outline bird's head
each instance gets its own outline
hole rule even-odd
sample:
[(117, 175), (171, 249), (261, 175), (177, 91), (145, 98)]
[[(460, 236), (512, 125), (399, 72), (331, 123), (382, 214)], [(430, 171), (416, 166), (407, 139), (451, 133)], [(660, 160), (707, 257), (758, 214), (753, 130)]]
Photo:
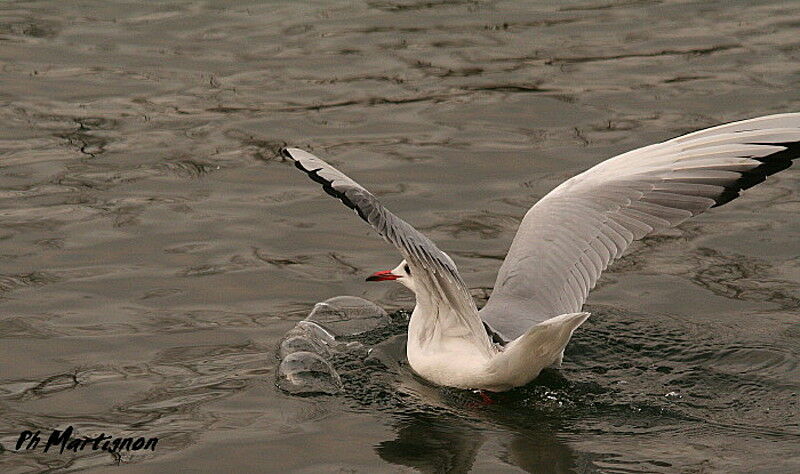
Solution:
[(377, 272), (366, 278), (366, 281), (384, 281), (395, 280), (415, 292), (415, 282), (412, 276), (412, 269), (406, 260), (402, 260), (398, 266), (391, 270), (381, 271)]

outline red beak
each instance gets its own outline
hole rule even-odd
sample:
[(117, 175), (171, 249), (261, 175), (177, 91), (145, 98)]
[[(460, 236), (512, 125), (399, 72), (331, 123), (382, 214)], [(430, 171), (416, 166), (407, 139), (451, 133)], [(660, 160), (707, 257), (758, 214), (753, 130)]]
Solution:
[(399, 278), (399, 276), (392, 274), (390, 270), (382, 271), (377, 272), (370, 276), (366, 278), (366, 281), (382, 281), (395, 280)]

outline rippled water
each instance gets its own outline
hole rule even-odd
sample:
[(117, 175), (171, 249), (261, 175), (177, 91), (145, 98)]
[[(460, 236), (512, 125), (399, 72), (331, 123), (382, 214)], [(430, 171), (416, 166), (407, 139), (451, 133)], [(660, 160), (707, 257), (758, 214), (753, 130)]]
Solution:
[[(479, 408), (471, 394), (425, 386), (402, 365), (402, 329), (379, 346), (385, 365), (340, 359), (348, 392), (341, 397), (296, 398), (274, 388), (276, 343), (318, 301), (340, 294), (362, 295), (392, 310), (412, 306), (412, 296), (398, 286), (365, 284), (365, 274), (395, 266), (399, 256), (347, 210), (275, 155), (287, 143), (315, 151), (376, 192), (390, 208), (424, 231), (452, 255), (478, 299), (485, 298), (524, 210), (562, 180), (614, 154), (719, 122), (800, 109), (800, 5), (784, 1), (643, 1), (587, 0), (540, 2), (443, 1), (289, 2), (186, 1), (0, 2), (0, 466), (4, 472), (89, 469), (104, 473), (112, 463), (134, 472), (163, 472), (181, 469), (393, 472), (411, 467), (426, 471), (641, 472), (797, 472), (800, 468), (800, 325), (800, 171), (788, 170), (746, 193), (746, 197), (640, 244), (606, 273), (588, 301), (594, 315), (575, 335), (560, 372), (548, 372), (532, 385), (498, 397), (497, 404)], [(53, 430), (71, 424), (80, 432), (161, 438), (156, 452), (53, 454), (13, 451), (21, 429)]]

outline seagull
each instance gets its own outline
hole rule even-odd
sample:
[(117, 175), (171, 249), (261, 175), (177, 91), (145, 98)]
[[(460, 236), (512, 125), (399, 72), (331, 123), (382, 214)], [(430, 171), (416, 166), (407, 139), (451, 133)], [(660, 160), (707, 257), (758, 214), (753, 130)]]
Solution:
[(559, 367), (572, 334), (591, 314), (580, 310), (603, 270), (621, 256), (633, 241), (677, 225), (691, 217), (727, 203), (768, 176), (790, 167), (800, 153), (800, 113), (785, 113), (729, 123), (691, 133), (614, 156), (563, 182), (531, 207), (525, 215), (500, 268), (490, 299), (479, 311), (453, 260), (427, 237), (384, 207), (373, 194), (319, 157), (297, 148), (284, 148), (280, 153), (321, 186), (328, 194), (342, 201), (405, 257), (395, 269), (374, 273), (366, 281), (395, 281), (410, 289), (417, 299), (408, 325), (407, 358), (412, 370), (424, 379), (439, 385), (479, 391), (501, 392), (530, 383), (545, 367)]

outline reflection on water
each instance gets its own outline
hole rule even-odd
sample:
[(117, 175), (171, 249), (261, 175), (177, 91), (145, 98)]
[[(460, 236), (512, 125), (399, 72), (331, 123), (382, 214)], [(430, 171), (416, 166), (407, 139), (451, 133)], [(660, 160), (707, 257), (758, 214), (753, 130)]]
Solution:
[[(464, 420), (447, 415), (433, 416), (420, 415), (401, 419), (396, 427), (398, 438), (380, 443), (375, 449), (381, 458), (391, 463), (410, 467), (423, 472), (466, 472), (473, 469), (488, 469), (491, 462), (476, 459), (487, 438), (481, 428)], [(507, 428), (493, 434), (496, 438), (486, 450), (493, 449), (497, 451), (493, 454), (504, 462), (530, 472), (554, 473), (573, 472), (579, 468), (583, 473), (597, 471), (588, 463), (583, 462), (565, 442), (558, 440), (552, 431), (544, 430), (515, 433), (513, 429)], [(489, 454), (484, 451), (480, 455), (485, 456)]]
[(398, 421), (396, 439), (380, 443), (376, 449), (381, 458), (391, 463), (411, 467), (424, 472), (465, 472), (472, 468), (478, 448), (483, 444), (484, 438), (480, 431), (459, 420), (446, 417), (420, 416)]
[[(531, 386), (498, 396), (496, 405), (476, 407), (471, 394), (430, 387), (412, 377), (402, 362), (402, 338), (383, 333), (365, 342), (382, 344), (369, 361), (337, 359), (347, 391), (343, 397), (294, 398), (273, 387), (278, 340), (317, 302), (342, 293), (367, 297), (392, 310), (412, 306), (412, 296), (400, 287), (363, 284), (363, 275), (396, 265), (398, 256), (337, 202), (328, 199), (276, 155), (285, 143), (307, 148), (331, 160), (382, 198), (391, 209), (425, 231), (454, 257), (478, 302), (485, 301), (518, 221), (530, 205), (564, 179), (614, 154), (718, 122), (800, 109), (798, 78), (800, 8), (790, 2), (466, 1), (267, 2), (170, 0), (165, 2), (45, 1), (0, 3), (0, 379), (0, 465), (3, 471), (105, 469), (163, 472), (181, 469), (392, 472), (405, 467), (429, 471), (705, 471), (797, 471), (800, 273), (799, 172), (788, 169), (737, 201), (638, 245), (605, 275), (589, 300), (593, 317), (576, 333), (561, 372), (548, 372)], [(156, 452), (50, 454), (12, 451), (22, 429), (49, 431), (72, 424), (78, 432), (161, 438)]]

